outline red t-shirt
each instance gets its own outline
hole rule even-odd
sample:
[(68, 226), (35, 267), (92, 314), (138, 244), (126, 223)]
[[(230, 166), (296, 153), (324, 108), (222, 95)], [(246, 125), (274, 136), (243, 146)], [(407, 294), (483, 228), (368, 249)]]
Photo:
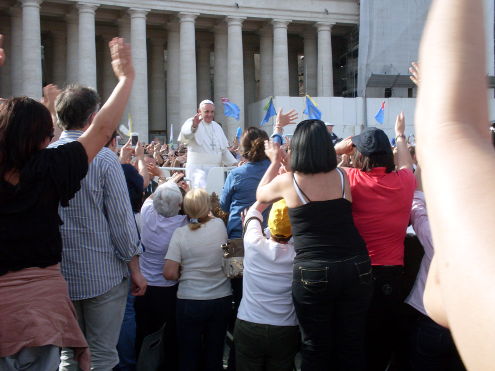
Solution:
[(352, 210), (355, 224), (366, 244), (373, 265), (404, 265), (404, 242), (406, 231), (409, 221), (413, 195), (417, 184), (412, 170), (406, 169), (385, 173), (385, 167), (377, 167), (368, 172), (352, 168), (346, 169), (352, 191)]

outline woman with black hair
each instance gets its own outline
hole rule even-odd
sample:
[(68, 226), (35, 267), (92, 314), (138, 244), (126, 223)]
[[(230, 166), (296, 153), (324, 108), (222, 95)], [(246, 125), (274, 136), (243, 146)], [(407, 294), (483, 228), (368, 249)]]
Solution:
[(364, 242), (355, 227), (352, 216), (352, 200), (346, 174), (338, 168), (335, 151), (324, 123), (319, 120), (306, 120), (299, 123), (292, 138), (289, 151), (291, 172), (276, 176), (282, 160), (282, 153), (278, 144), (271, 142), (265, 142), (266, 154), (272, 161), (257, 190), (257, 201), (268, 203), (284, 198), (287, 204), (292, 227), (296, 256), (294, 262), (292, 291), (296, 312), (303, 337), (302, 360), (302, 370), (365, 370), (364, 344), (365, 320), (372, 291), (371, 266)]
[[(87, 173), (88, 165), (111, 137), (126, 105), (134, 80), (134, 70), (132, 65), (129, 45), (123, 43), (123, 39), (113, 39), (110, 43), (113, 70), (119, 82), (109, 99), (97, 114), (88, 130), (76, 141), (54, 148), (46, 149), (53, 136), (53, 123), (49, 110), (35, 100), (25, 97), (8, 99), (0, 105), (0, 295), (2, 302), (0, 309), (0, 370), (32, 369), (45, 370), (56, 370), (60, 362), (59, 347), (75, 348), (81, 370), (89, 370), (89, 354), (86, 341), (79, 327), (73, 305), (69, 298), (67, 284), (60, 272), (62, 242), (59, 227), (62, 222), (58, 214), (58, 205), (66, 206), (80, 188), (80, 183)], [(3, 51), (0, 44), (0, 56)]]

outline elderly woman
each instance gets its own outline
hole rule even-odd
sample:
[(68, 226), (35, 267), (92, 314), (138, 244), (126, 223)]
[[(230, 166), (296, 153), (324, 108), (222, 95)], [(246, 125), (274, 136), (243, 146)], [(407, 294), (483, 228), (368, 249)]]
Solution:
[(190, 220), (188, 225), (176, 229), (172, 237), (166, 257), (164, 271), (165, 278), (169, 280), (180, 280), (177, 295), (177, 328), (179, 351), (179, 370), (196, 370), (201, 364), (205, 370), (221, 370), (225, 336), (231, 310), (231, 287), (230, 282), (222, 271), (222, 249), (219, 247), (227, 241), (227, 231), (222, 220), (210, 216), (211, 207), (209, 194), (203, 189), (194, 189), (187, 193), (184, 199), (183, 207)]
[(178, 286), (176, 280), (167, 280), (163, 275), (164, 259), (168, 251), (171, 238), (175, 230), (187, 223), (187, 216), (179, 214), (182, 204), (182, 194), (176, 182), (181, 178), (183, 174), (175, 174), (172, 179), (158, 187), (155, 191), (144, 203), (141, 209), (141, 241), (144, 251), (140, 259), (141, 272), (148, 282), (148, 287), (145, 295), (136, 299), (135, 307), (136, 311), (136, 345), (139, 352), (144, 337), (160, 329), (167, 322), (166, 332), (169, 354), (167, 358), (168, 365), (172, 368), (171, 361), (176, 359), (175, 320), (175, 313), (177, 290)]
[(128, 99), (134, 79), (134, 72), (130, 55), (130, 46), (125, 44), (122, 39), (113, 39), (110, 43), (113, 70), (119, 81), (111, 96), (98, 113), (85, 133), (76, 141), (50, 149), (46, 148), (53, 136), (53, 123), (49, 111), (41, 104), (27, 97), (11, 98), (0, 104), (0, 295), (2, 303), (0, 307), (0, 370), (32, 369), (45, 370), (57, 370), (60, 361), (59, 347), (75, 348), (80, 367), (84, 370), (89, 370), (89, 356), (86, 342), (77, 322), (74, 308), (68, 296), (67, 284), (61, 275), (59, 265), (62, 253), (62, 243), (59, 227), (62, 222), (58, 214), (59, 203), (65, 207), (79, 189), (81, 180), (85, 177), (89, 163), (109, 140), (119, 121)]

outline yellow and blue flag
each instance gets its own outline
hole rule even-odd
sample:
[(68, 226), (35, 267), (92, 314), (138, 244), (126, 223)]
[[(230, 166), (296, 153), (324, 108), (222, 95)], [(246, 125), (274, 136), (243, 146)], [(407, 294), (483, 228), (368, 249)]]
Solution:
[(310, 119), (314, 119), (321, 120), (321, 112), (317, 107), (317, 105), (315, 101), (308, 95), (306, 95), (305, 98), (306, 107), (303, 113), (307, 115), (309, 120)]
[(260, 123), (260, 126), (262, 126), (267, 123), (270, 119), (272, 117), (277, 115), (273, 102), (273, 97), (270, 97), (268, 102), (267, 103), (264, 107), (264, 109), (266, 112), (266, 113), (263, 119)]
[(235, 103), (231, 102), (228, 98), (222, 97), (221, 100), (224, 106), (224, 115), (227, 117), (232, 117), (239, 121), (240, 118), (240, 108)]

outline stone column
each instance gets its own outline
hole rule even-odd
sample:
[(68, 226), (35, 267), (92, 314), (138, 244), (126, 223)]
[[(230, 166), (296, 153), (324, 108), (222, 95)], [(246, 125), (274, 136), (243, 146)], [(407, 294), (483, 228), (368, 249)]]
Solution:
[(66, 15), (66, 32), (67, 36), (66, 59), (67, 66), (66, 67), (66, 83), (77, 83), (79, 76), (79, 42), (78, 17), (75, 11), (74, 11)]
[(313, 28), (307, 29), (304, 33), (304, 88), (307, 95), (313, 96), (317, 96), (317, 51), (316, 36)]
[(180, 124), (182, 125), (183, 122), (194, 115), (197, 109), (197, 97), (196, 62), (195, 29), (195, 20), (198, 14), (192, 13), (179, 13), (180, 25), (180, 105)]
[(78, 68), (78, 81), (81, 85), (90, 87), (96, 89), (97, 85), (96, 51), (95, 34), (95, 11), (98, 5), (88, 3), (80, 2), (76, 5), (79, 11), (78, 38), (78, 59), (79, 63)]
[(229, 117), (227, 119), (226, 135), (229, 142), (233, 140), (238, 126), (239, 127), (244, 128), (244, 84), (243, 61), (243, 51), (242, 28), (242, 24), (245, 18), (237, 17), (227, 17), (228, 31), (228, 67), (227, 71), (228, 75), (228, 97), (230, 101), (238, 105), (240, 109), (240, 118), (238, 122), (235, 118)]
[(66, 64), (67, 66), (66, 57), (67, 53), (66, 48), (67, 44), (66, 39), (66, 34), (61, 30), (56, 30), (52, 32), (53, 50), (53, 60), (52, 73), (54, 80), (53, 80), (55, 84), (62, 88), (67, 80), (66, 73)]
[(249, 105), (255, 101), (256, 97), (255, 65), (254, 60), (254, 46), (250, 43), (244, 47), (243, 55), (244, 63), (244, 82), (245, 86), (244, 113), (244, 120), (247, 125), (253, 125), (248, 120), (248, 111)]
[(273, 29), (269, 25), (265, 25), (260, 31), (260, 95), (259, 99), (263, 99), (270, 96), (273, 96), (273, 65), (274, 67), (273, 58)]
[(150, 37), (151, 45), (150, 87), (150, 110), (151, 108), (150, 117), (150, 131), (166, 131), (166, 105), (165, 82), (164, 53), (164, 48), (165, 40), (161, 38)]
[(215, 113), (215, 120), (220, 123), (225, 124), (226, 122), (226, 118), (223, 113), (223, 105), (221, 102), (221, 97), (228, 97), (228, 84), (227, 82), (228, 76), (227, 72), (228, 68), (228, 39), (226, 26), (224, 22), (221, 22), (215, 26), (214, 56), (214, 100), (216, 108)]
[(272, 21), (273, 27), (273, 82), (274, 96), (289, 96), (289, 75), (288, 56), (287, 27), (290, 21), (275, 19)]
[[(10, 54), (7, 58), (11, 61), (22, 61), (22, 13), (20, 7), (13, 7), (10, 9), (11, 23)], [(13, 97), (22, 95), (22, 73), (23, 64), (11, 62), (10, 64), (11, 68), (11, 89)]]
[(100, 94), (103, 101), (106, 101), (111, 94), (117, 83), (117, 80), (114, 74), (113, 69), (111, 65), (111, 57), (110, 50), (108, 45), (113, 36), (114, 35), (104, 34), (102, 37), (103, 45), (102, 76), (103, 80), (102, 85), (102, 91)]
[(37, 99), (41, 98), (42, 92), (42, 76), (41, 53), (40, 11), (40, 0), (21, 0), (22, 8), (22, 94)]
[(205, 99), (213, 99), (211, 92), (210, 60), (211, 44), (210, 40), (199, 40), (198, 44), (198, 51), (197, 55), (198, 59), (197, 64), (197, 85), (198, 83), (197, 92), (197, 103), (198, 103)]
[[(131, 41), (130, 32), (131, 34), (130, 27), (130, 20), (128, 15), (125, 14), (117, 20), (118, 28), (118, 32), (120, 37), (124, 38), (125, 42), (130, 43)], [(126, 106), (126, 107), (122, 116), (121, 121), (119, 126), (128, 127), (128, 121), (130, 109), (130, 100)], [(127, 133), (122, 133), (125, 134)]]
[(332, 52), (331, 33), (332, 23), (320, 22), (316, 23), (318, 34), (318, 42), (317, 73), (317, 95), (323, 97), (329, 97), (333, 96), (333, 73)]
[(167, 111), (167, 140), (169, 140), (171, 127), (174, 126), (174, 141), (177, 139), (181, 124), (182, 125), (180, 113), (180, 38), (178, 22), (169, 22), (167, 26), (168, 30), (167, 47)]
[(299, 87), (298, 54), (297, 49), (293, 48), (289, 48), (288, 58), (289, 72), (289, 92), (290, 96), (299, 96)]
[(146, 15), (148, 11), (143, 9), (131, 8), (129, 12), (131, 19), (131, 42), (133, 61), (136, 75), (130, 99), (130, 110), (133, 123), (133, 130), (139, 133), (140, 141), (148, 143), (148, 85), (147, 60)]

